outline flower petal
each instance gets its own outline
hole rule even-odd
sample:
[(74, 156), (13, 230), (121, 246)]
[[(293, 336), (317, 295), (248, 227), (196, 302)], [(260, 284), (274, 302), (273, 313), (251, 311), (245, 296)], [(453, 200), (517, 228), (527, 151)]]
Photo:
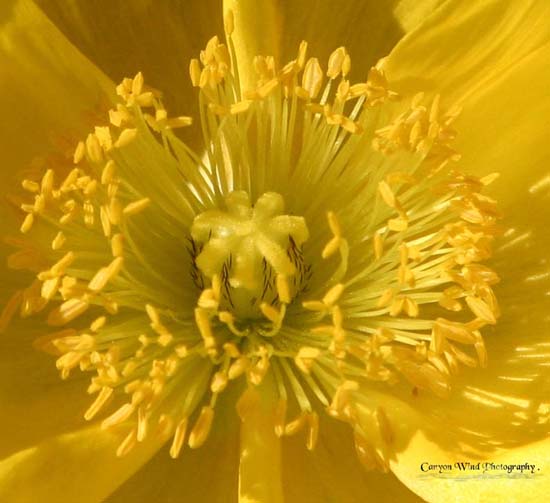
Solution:
[(426, 411), (424, 422), (435, 424), (441, 433), (431, 433), (427, 436), (444, 450), (461, 441), (472, 453), (491, 455), (497, 447), (509, 449), (533, 444), (548, 435), (549, 385), (548, 372), (550, 361), (547, 343), (550, 281), (547, 264), (548, 234), (547, 230), (549, 178), (547, 172), (550, 152), (547, 146), (547, 134), (550, 103), (547, 92), (550, 80), (546, 62), (550, 43), (550, 27), (541, 20), (548, 18), (550, 6), (543, 2), (523, 2), (515, 4), (499, 0), (475, 4), (459, 1), (450, 2), (398, 45), (387, 61), (387, 72), (395, 87), (402, 92), (426, 90), (430, 93), (441, 92), (445, 100), (462, 102), (464, 109), (456, 125), (458, 132), (457, 150), (462, 154), (461, 167), (478, 175), (498, 171), (502, 174), (491, 189), (497, 197), (503, 216), (502, 224), (506, 231), (497, 243), (492, 266), (502, 278), (495, 289), (503, 314), (494, 330), (485, 337), (490, 362), (487, 370), (467, 369), (453, 380), (454, 392), (449, 400), (442, 402), (423, 396), (415, 400), (417, 411)]
[(499, 442), (520, 444), (536, 441), (547, 433), (537, 409), (544, 404), (543, 396), (548, 393), (548, 366), (550, 358), (544, 345), (550, 328), (547, 315), (549, 283), (547, 261), (548, 178), (547, 169), (550, 153), (547, 143), (550, 74), (546, 63), (550, 39), (550, 27), (541, 20), (548, 16), (550, 7), (546, 2), (523, 2), (519, 5), (497, 0), (489, 3), (450, 2), (400, 43), (388, 59), (387, 72), (400, 90), (425, 89), (462, 102), (464, 109), (455, 127), (459, 132), (457, 149), (463, 155), (461, 163), (465, 169), (482, 175), (497, 170), (503, 174), (491, 189), (497, 197), (503, 216), (502, 224), (508, 231), (499, 239), (492, 266), (501, 275), (501, 282), (495, 289), (501, 306), (502, 318), (486, 339), (490, 367), (482, 372), (476, 369), (464, 371), (454, 381), (455, 392), (450, 405), (423, 402), (425, 408), (444, 414), (458, 425)]
[(185, 446), (177, 459), (172, 459), (169, 455), (170, 442), (162, 449), (145, 465), (108, 498), (108, 503), (122, 503), (146, 501), (166, 502), (181, 498), (187, 501), (206, 501), (210, 503), (225, 503), (237, 501), (238, 487), (239, 439), (240, 421), (234, 409), (235, 400), (238, 396), (235, 389), (229, 389), (220, 395), (217, 405), (212, 430), (204, 445), (196, 449), (191, 449)]
[(41, 443), (47, 439), (84, 426), (83, 414), (93, 399), (86, 393), (86, 382), (82, 379), (62, 382), (55, 367), (54, 357), (32, 347), (32, 342), (36, 335), (23, 328), (22, 323), (14, 320), (6, 332), (0, 335), (0, 400), (2, 404), (2, 413), (0, 417), (0, 431), (2, 431), (2, 441), (0, 445), (0, 459)]
[(396, 92), (415, 93), (420, 91), (441, 93), (446, 100), (464, 102), (467, 97), (506, 77), (509, 70), (549, 40), (550, 28), (545, 21), (550, 13), (550, 4), (533, 0), (526, 0), (520, 3), (514, 3), (503, 0), (495, 0), (488, 2), (470, 2), (466, 0), (453, 0), (446, 3), (415, 29), (406, 35), (396, 46), (386, 61), (385, 68), (389, 80)]
[(274, 0), (224, 0), (223, 7), (225, 16), (232, 16), (235, 29), (232, 37), (235, 48), (241, 88), (245, 90), (251, 88), (256, 79), (253, 67), (253, 58), (257, 55), (272, 55), (279, 61), (279, 52), (281, 32), (281, 18)]
[(160, 445), (152, 440), (139, 445), (127, 457), (119, 458), (115, 456), (116, 447), (121, 441), (120, 435), (101, 431), (97, 425), (86, 429), (54, 437), (0, 461), (0, 492), (2, 500), (17, 503), (24, 503), (30, 501), (55, 501), (61, 503), (70, 503), (75, 501), (94, 503), (101, 501), (146, 461)]
[(550, 84), (550, 72), (546, 63), (550, 46), (550, 26), (542, 21), (550, 15), (550, 3), (526, 1), (517, 6), (504, 1), (473, 4), (456, 1), (446, 5), (414, 32), (408, 35), (395, 49), (387, 60), (387, 72), (394, 88), (407, 92), (427, 91), (441, 93), (443, 101), (449, 105), (456, 101), (462, 104), (463, 110), (455, 124), (458, 134), (456, 148), (462, 155), (461, 165), (468, 170), (484, 174), (497, 171), (504, 175), (490, 188), (498, 198), (500, 206), (511, 204), (512, 200), (524, 199), (533, 185), (545, 176), (550, 155), (547, 145), (546, 133), (549, 123), (550, 102), (547, 91)]
[[(117, 83), (124, 77), (132, 77), (140, 70), (144, 75), (145, 83), (162, 91), (164, 103), (171, 116), (186, 115), (198, 117), (198, 101), (190, 81), (188, 69), (190, 59), (198, 56), (209, 38), (215, 35), (223, 36), (222, 12), (218, 0), (212, 0), (188, 3), (184, 0), (172, 2), (159, 2), (152, 0), (115, 0), (107, 2), (90, 2), (86, 0), (38, 0), (39, 5), (74, 45)], [(181, 135), (194, 146), (200, 137), (200, 128), (185, 128)]]
[(393, 10), (394, 16), (405, 33), (410, 31), (419, 25), (433, 12), (441, 5), (445, 3), (448, 0), (426, 0), (419, 2), (416, 0), (400, 0), (395, 3)]
[[(548, 292), (550, 288), (550, 277), (546, 260), (548, 245), (547, 217), (531, 219), (523, 211), (523, 216), (514, 216), (508, 221), (515, 232), (495, 253), (494, 266), (501, 277), (501, 283), (495, 288), (502, 315), (495, 327), (484, 336), (488, 360), (487, 368), (464, 368), (451, 380), (452, 392), (449, 398), (443, 400), (422, 392), (402, 396), (423, 419), (420, 423), (425, 432), (428, 425), (432, 428), (427, 437), (457, 457), (467, 453), (473, 457), (491, 456), (498, 450), (510, 450), (540, 441), (550, 433), (550, 355), (548, 337), (550, 326)], [(534, 209), (542, 207), (546, 201), (531, 201), (530, 206)], [(474, 357), (476, 352), (461, 348)]]
[(277, 396), (271, 389), (271, 384), (266, 377), (259, 389), (250, 388), (243, 394), (241, 416), (242, 420), (240, 442), (239, 493), (239, 503), (283, 503), (283, 492), (281, 476), (281, 439), (275, 435), (273, 418), (275, 404), (271, 397)]
[(352, 432), (349, 425), (322, 414), (320, 418), (319, 440), (314, 450), (310, 452), (305, 449), (303, 433), (283, 439), (283, 477), (285, 497), (285, 503), (332, 501), (340, 503), (361, 503), (371, 501), (382, 502), (417, 502), (421, 500), (396, 479), (394, 475), (374, 471), (368, 472), (363, 469), (355, 452)]
[(370, 67), (381, 57), (386, 55), (405, 32), (411, 29), (421, 22), (426, 15), (438, 7), (445, 0), (433, 0), (422, 2), (407, 0), (395, 1), (392, 5), (374, 0), (355, 0), (337, 3), (308, 0), (297, 2), (277, 2), (273, 0), (262, 0), (261, 5), (257, 1), (239, 0), (226, 0), (223, 8), (233, 10), (235, 18), (236, 40), (239, 68), (245, 82), (249, 82), (253, 78), (252, 59), (255, 55), (273, 55), (281, 66), (295, 58), (300, 42), (305, 39), (310, 45), (310, 54), (319, 58), (325, 65), (331, 53), (340, 46), (345, 45), (351, 55), (353, 61), (359, 62), (358, 71), (351, 70), (359, 78), (365, 77)]
[[(425, 437), (421, 432), (414, 436), (409, 445), (402, 455), (398, 455), (396, 464), (392, 464), (392, 469), (399, 479), (413, 491), (430, 502), (463, 501), (473, 502), (492, 501), (524, 501), (527, 493), (530, 501), (545, 501), (550, 485), (548, 451), (550, 444), (548, 439), (489, 458), (487, 462), (496, 464), (527, 464), (536, 466), (535, 472), (525, 471), (525, 479), (516, 472), (508, 476), (498, 477), (504, 472), (489, 468), (485, 471), (469, 473), (457, 472), (454, 463), (465, 459), (451, 456)], [(449, 464), (455, 467), (453, 472), (458, 478), (440, 478), (425, 475), (420, 468), (422, 463), (439, 464)], [(464, 479), (473, 475), (471, 480)]]
[(0, 75), (0, 106), (3, 111), (3, 116), (0, 122), (0, 148), (2, 152), (2, 168), (0, 172), (0, 197), (13, 181), (14, 173), (35, 155), (51, 151), (51, 135), (57, 135), (56, 141), (64, 134), (71, 133), (74, 128), (86, 126), (83, 115), (108, 98), (114, 89), (107, 78), (73, 47), (37, 7), (29, 0), (15, 0), (1, 3), (0, 16), (4, 21), (0, 28), (0, 57), (2, 64)]
[(454, 125), (458, 133), (456, 148), (462, 156), (461, 165), (465, 170), (481, 174), (497, 171), (503, 175), (490, 189), (498, 198), (501, 209), (515, 200), (524, 199), (533, 184), (544, 178), (550, 156), (546, 135), (549, 123), (550, 102), (547, 91), (550, 84), (550, 72), (546, 63), (550, 46), (550, 25), (544, 22), (550, 15), (550, 3), (527, 0), (517, 5), (504, 0), (476, 3), (455, 0), (445, 4), (397, 45), (388, 58), (385, 67), (392, 88), (403, 93), (415, 93), (422, 90), (429, 94), (440, 93), (446, 107), (459, 103), (463, 109)]
[[(488, 448), (486, 452), (472, 452), (467, 443), (477, 432), (458, 428), (452, 423), (453, 414), (437, 419), (438, 411), (430, 411), (428, 407), (411, 407), (403, 401), (387, 397), (383, 399), (375, 393), (371, 393), (362, 406), (358, 408), (360, 423), (367, 429), (372, 422), (373, 410), (365, 403), (383, 403), (385, 412), (393, 429), (393, 443), (386, 452), (392, 472), (410, 489), (429, 502), (453, 501), (460, 497), (460, 501), (496, 501), (500, 498), (509, 501), (519, 500), (528, 488), (534, 490), (533, 501), (537, 501), (537, 496), (548, 490), (550, 479), (546, 474), (550, 465), (547, 457), (548, 439), (529, 443), (517, 448), (502, 450), (490, 450), (492, 437), (477, 433), (481, 440), (486, 440)], [(455, 463), (465, 461), (501, 464), (535, 464), (540, 470), (535, 477), (523, 480), (514, 477), (497, 479), (493, 481), (481, 479), (464, 480), (465, 474), (457, 471)], [(421, 463), (451, 465), (454, 469), (447, 479), (438, 478), (423, 470)], [(469, 411), (470, 415), (483, 419), (479, 411), (474, 411), (470, 406)], [(487, 473), (495, 476), (499, 474), (495, 470)], [(496, 421), (506, 422), (501, 415)]]
[[(294, 58), (300, 41), (305, 39), (309, 44), (309, 53), (320, 59), (325, 70), (329, 55), (338, 47), (344, 45), (350, 54), (352, 61), (352, 74), (357, 78), (365, 78), (370, 67), (381, 57), (385, 56), (404, 34), (403, 28), (395, 17), (390, 2), (381, 2), (374, 0), (355, 0), (335, 3), (310, 0), (297, 2), (284, 2), (281, 8), (283, 18), (284, 36), (281, 41), (283, 62)], [(353, 68), (357, 62), (357, 69)]]
[[(547, 64), (550, 47), (550, 27), (547, 41), (543, 46), (529, 54), (507, 71), (503, 77), (489, 83), (467, 98), (461, 115), (455, 124), (459, 133), (455, 147), (462, 155), (461, 164), (466, 168), (471, 167), (484, 174), (494, 171), (501, 172), (501, 177), (489, 188), (499, 203), (499, 207), (507, 219), (512, 205), (515, 212), (529, 212), (529, 216), (533, 217), (531, 206), (533, 199), (543, 197), (548, 190), (548, 167), (550, 159), (550, 150), (547, 143), (550, 112), (550, 100), (547, 93), (550, 83), (550, 71)], [(548, 206), (540, 206), (541, 213), (548, 215)], [(468, 126), (473, 122), (480, 125), (474, 128)]]

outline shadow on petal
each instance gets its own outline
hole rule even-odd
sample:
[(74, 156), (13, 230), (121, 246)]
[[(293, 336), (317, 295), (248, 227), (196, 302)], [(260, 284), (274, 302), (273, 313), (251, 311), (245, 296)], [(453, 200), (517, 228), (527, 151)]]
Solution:
[(216, 407), (216, 413), (212, 430), (205, 444), (197, 449), (190, 449), (186, 444), (177, 460), (169, 456), (169, 441), (146, 465), (109, 497), (106, 503), (124, 503), (138, 501), (155, 501), (166, 503), (184, 501), (204, 501), (210, 503), (229, 503), (236, 502), (238, 493), (239, 439), (240, 422), (234, 407), (235, 399), (238, 395), (238, 390), (229, 390), (222, 394)]

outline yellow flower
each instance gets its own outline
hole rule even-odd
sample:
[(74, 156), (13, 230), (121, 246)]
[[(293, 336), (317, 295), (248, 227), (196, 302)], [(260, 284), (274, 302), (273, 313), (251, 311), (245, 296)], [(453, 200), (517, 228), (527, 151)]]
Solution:
[[(0, 501), (16, 502), (238, 501), (267, 503), (302, 501), (520, 501), (528, 490), (530, 501), (543, 501), (548, 482), (549, 381), (547, 218), (548, 187), (546, 129), (550, 110), (548, 65), (550, 5), (543, 1), (425, 1), (324, 3), (229, 0), (223, 3), (114, 2), (52, 1), (9, 0), (0, 7), (2, 193), (3, 258), (0, 325), (1, 396)], [(457, 482), (457, 462), (536, 465), (534, 476), (489, 480), (479, 477)], [(507, 470), (488, 467), (486, 477)]]

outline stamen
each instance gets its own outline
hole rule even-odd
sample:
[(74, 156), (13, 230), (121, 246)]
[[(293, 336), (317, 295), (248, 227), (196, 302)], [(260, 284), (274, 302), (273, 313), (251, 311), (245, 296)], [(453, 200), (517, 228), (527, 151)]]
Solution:
[(193, 449), (200, 447), (206, 440), (209, 434), (211, 428), (214, 415), (214, 411), (212, 407), (208, 406), (202, 408), (198, 418), (190, 434), (188, 442), (189, 447)]
[(179, 422), (176, 428), (171, 447), (169, 452), (171, 457), (175, 459), (178, 457), (183, 446), (187, 429), (188, 422), (187, 418), (185, 418)]
[(136, 430), (132, 429), (119, 446), (116, 452), (117, 457), (124, 457), (135, 447), (137, 440), (136, 434)]
[(88, 421), (92, 420), (99, 412), (105, 405), (111, 397), (113, 392), (113, 388), (107, 387), (103, 387), (92, 404), (87, 410), (84, 415), (84, 418)]

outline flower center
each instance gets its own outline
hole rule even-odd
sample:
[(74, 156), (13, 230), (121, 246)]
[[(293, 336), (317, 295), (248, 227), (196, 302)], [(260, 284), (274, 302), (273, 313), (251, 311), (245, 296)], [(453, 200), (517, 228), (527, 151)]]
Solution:
[[(488, 359), (480, 330), (496, 323), (499, 313), (492, 287), (499, 277), (481, 262), (489, 258), (498, 216), (495, 201), (480, 193), (496, 176), (470, 177), (451, 167), (460, 157), (451, 147), (457, 108), (444, 109), (439, 96), (417, 95), (401, 99), (389, 89), (381, 63), (371, 69), (365, 82), (349, 83), (350, 58), (343, 46), (332, 53), (324, 73), (317, 58), (306, 59), (307, 43), (301, 43), (296, 59), (279, 69), (271, 57), (257, 56), (253, 63), (258, 77), (252, 89), (240, 89), (229, 22), (227, 47), (214, 37), (190, 67), (191, 80), (198, 91), (203, 152), (195, 153), (173, 130), (193, 124), (189, 117), (169, 118), (159, 91), (146, 87), (141, 72), (116, 87), (120, 100), (109, 113), (109, 124), (96, 127), (75, 149), (70, 170), (54, 163), (39, 177), (23, 180), (23, 188), (33, 199), (14, 198), (24, 215), (20, 236), (8, 239), (18, 250), (7, 260), (10, 268), (32, 272), (31, 286), (15, 293), (0, 315), (0, 327), (5, 327), (18, 309), (24, 318), (47, 309), (46, 323), (56, 331), (40, 338), (35, 345), (58, 356), (56, 364), (64, 379), (76, 368), (93, 374), (88, 392), (96, 397), (84, 415), (88, 421), (103, 413), (111, 400), (116, 406), (102, 422), (104, 429), (123, 424), (128, 432), (117, 452), (123, 456), (148, 435), (172, 436), (170, 455), (177, 458), (185, 442), (193, 448), (203, 445), (210, 431), (219, 394), (237, 380), (252, 390), (269, 374), (274, 390), (269, 398), (277, 405), (273, 422), (276, 435), (292, 435), (305, 430), (306, 447), (314, 449), (321, 409), (353, 426), (358, 454), (366, 466), (387, 468), (387, 448), (392, 442), (391, 426), (382, 404), (373, 403), (369, 391), (382, 387), (411, 397), (424, 390), (445, 398), (460, 364), (485, 366)], [(254, 405), (247, 390), (236, 405), (239, 412)], [(369, 410), (372, 424), (358, 421), (359, 410)]]
[(303, 217), (283, 215), (284, 201), (281, 195), (273, 192), (263, 193), (252, 207), (249, 196), (245, 191), (233, 191), (225, 197), (225, 211), (209, 210), (196, 216), (191, 228), (192, 244), (193, 276), (196, 283), (204, 284), (201, 274), (216, 284), (215, 288), (202, 296), (199, 305), (212, 306), (230, 311), (243, 323), (262, 316), (261, 311), (266, 311), (277, 305), (289, 304), (305, 286), (307, 269), (303, 257), (301, 247), (308, 237), (308, 231)]

